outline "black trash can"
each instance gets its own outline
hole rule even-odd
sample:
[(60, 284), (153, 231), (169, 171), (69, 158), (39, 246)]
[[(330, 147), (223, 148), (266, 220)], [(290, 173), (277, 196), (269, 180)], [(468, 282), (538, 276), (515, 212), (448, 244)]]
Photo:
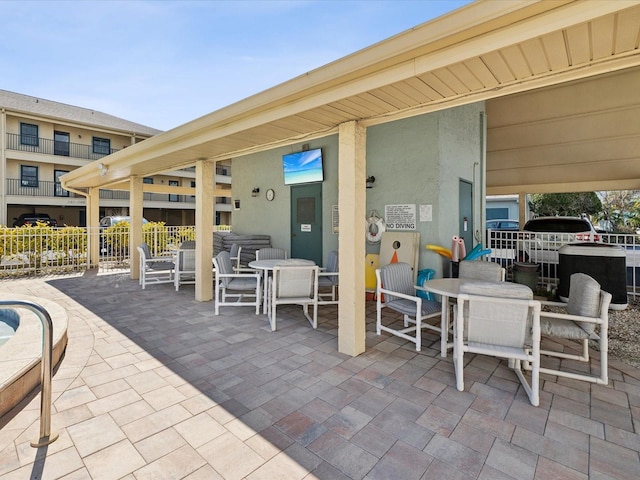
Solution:
[(584, 273), (590, 276), (600, 283), (602, 289), (612, 294), (611, 310), (623, 310), (628, 307), (626, 276), (626, 255), (624, 250), (621, 246), (598, 243), (588, 242), (584, 243), (569, 244), (562, 246), (559, 250), (559, 260), (558, 273), (559, 279), (558, 294), (561, 300), (567, 301), (569, 296), (570, 276), (574, 273)]

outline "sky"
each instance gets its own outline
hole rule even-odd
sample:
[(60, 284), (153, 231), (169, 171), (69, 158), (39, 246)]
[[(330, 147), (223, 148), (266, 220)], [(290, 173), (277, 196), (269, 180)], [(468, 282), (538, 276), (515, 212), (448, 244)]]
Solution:
[(122, 1), (118, 0), (34, 1), (2, 1), (4, 42), (0, 42), (0, 89), (96, 110), (161, 130), (168, 130), (317, 68), (467, 4), (469, 0), (439, 0), (351, 1), (329, 0), (307, 1), (284, 0), (222, 1)]

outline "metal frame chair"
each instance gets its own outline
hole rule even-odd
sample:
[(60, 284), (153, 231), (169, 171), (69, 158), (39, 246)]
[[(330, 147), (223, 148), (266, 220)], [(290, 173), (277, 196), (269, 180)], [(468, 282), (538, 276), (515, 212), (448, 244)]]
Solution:
[[(567, 313), (543, 311), (541, 315), (541, 330), (543, 336), (579, 342), (581, 353), (575, 354), (551, 350), (542, 350), (541, 355), (560, 358), (559, 368), (540, 368), (542, 373), (604, 385), (608, 385), (608, 310), (612, 298), (611, 294), (602, 290), (600, 284), (594, 279), (585, 273), (573, 273), (570, 278), (569, 296), (568, 303), (550, 302), (541, 302), (547, 306), (551, 306), (563, 309)], [(589, 341), (597, 341), (599, 348), (599, 375), (574, 372), (559, 369), (568, 364), (562, 360), (575, 360), (581, 362), (591, 363), (589, 353)], [(595, 333), (598, 326), (599, 332)]]
[(284, 259), (288, 259), (288, 254), (286, 250), (279, 248), (270, 247), (267, 247), (256, 250), (256, 260)]
[(146, 243), (142, 243), (137, 248), (139, 255), (139, 283), (144, 290), (147, 284), (173, 283), (175, 266), (172, 256), (166, 256), (152, 257), (149, 247)]
[(196, 256), (195, 245), (194, 248), (182, 248), (176, 251), (174, 283), (175, 290), (178, 291), (181, 284), (195, 284), (196, 266)]
[(327, 260), (326, 269), (320, 270), (318, 280), (318, 289), (331, 289), (330, 293), (319, 293), (319, 305), (323, 305), (338, 304), (337, 296), (339, 283), (339, 259), (338, 252), (334, 250), (329, 252)]
[[(509, 359), (509, 367), (513, 369), (533, 406), (539, 406), (540, 342), (540, 302), (533, 299), (533, 293), (529, 287), (523, 285), (507, 283), (501, 284), (480, 282), (462, 285), (457, 301), (454, 322), (454, 365), (456, 376), (456, 386), (459, 391), (464, 391), (464, 354), (467, 352)], [(528, 382), (523, 373), (523, 365), (531, 371), (531, 383)]]
[[(234, 271), (229, 252), (222, 250), (213, 260), (214, 267), (216, 271), (214, 283), (214, 291), (215, 295), (214, 308), (215, 315), (219, 315), (219, 306), (255, 306), (255, 312), (257, 316), (260, 313), (261, 297), (260, 273), (246, 273)], [(250, 302), (242, 301), (249, 297), (255, 299)], [(228, 298), (236, 298), (233, 302), (227, 301)]]
[[(303, 266), (278, 266), (274, 267), (272, 277), (269, 278), (269, 302), (268, 317), (272, 331), (276, 331), (276, 325), (277, 319), (276, 314), (278, 305), (293, 304), (303, 306), (303, 313), (314, 329), (317, 329), (318, 287), (318, 280), (319, 266), (305, 265)], [(313, 306), (313, 316), (309, 316), (309, 306)]]
[[(424, 299), (416, 295), (416, 291), (422, 288), (415, 285), (413, 271), (409, 264), (400, 262), (386, 265), (376, 270), (377, 287), (376, 289), (377, 305), (376, 332), (379, 336), (384, 331), (400, 337), (416, 344), (416, 351), (421, 351), (421, 337), (422, 329), (428, 329), (443, 334), (440, 325), (440, 321), (442, 313), (442, 303), (432, 300)], [(403, 315), (404, 328), (398, 329), (383, 325), (382, 308), (389, 308)], [(423, 321), (431, 318), (438, 318), (438, 326)]]

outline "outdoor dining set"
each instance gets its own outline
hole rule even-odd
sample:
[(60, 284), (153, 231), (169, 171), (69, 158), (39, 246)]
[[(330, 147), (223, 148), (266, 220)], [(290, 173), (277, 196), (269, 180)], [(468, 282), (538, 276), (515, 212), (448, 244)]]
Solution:
[[(288, 252), (282, 248), (267, 247), (256, 250), (256, 259), (247, 265), (241, 263), (241, 246), (233, 245), (230, 251), (222, 250), (212, 260), (214, 275), (214, 315), (219, 315), (221, 306), (255, 307), (256, 316), (262, 311), (268, 318), (271, 330), (275, 331), (277, 326), (277, 305), (293, 304), (302, 306), (304, 315), (314, 329), (317, 328), (317, 316), (318, 306), (337, 304), (338, 270), (338, 251), (329, 252), (326, 268), (321, 268), (312, 261), (305, 259), (288, 258)], [(195, 282), (195, 242), (183, 242), (181, 246), (170, 255), (153, 257), (150, 253), (148, 245), (144, 243), (137, 247), (140, 255), (140, 275), (139, 282), (143, 289), (150, 283), (173, 283), (177, 292), (182, 284)], [(311, 314), (308, 307), (312, 307)]]
[[(457, 278), (432, 279), (416, 286), (414, 268), (406, 263), (391, 263), (376, 270), (376, 333), (394, 335), (415, 344), (416, 351), (421, 351), (423, 329), (440, 336), (440, 355), (445, 358), (452, 350), (457, 390), (464, 391), (465, 353), (503, 358), (520, 381), (532, 405), (539, 405), (540, 374), (545, 374), (604, 385), (608, 384), (607, 349), (608, 313), (611, 297), (595, 279), (583, 273), (572, 273), (567, 302), (551, 302), (536, 296), (529, 286), (506, 281), (506, 271), (500, 264), (484, 260), (460, 261)], [(318, 305), (338, 304), (338, 251), (330, 252), (324, 269), (307, 259), (288, 258), (287, 250), (269, 247), (256, 250), (256, 258), (244, 266), (240, 260), (240, 247), (234, 245), (229, 251), (223, 250), (212, 259), (214, 274), (214, 311), (217, 316), (223, 306), (255, 307), (255, 313), (267, 315), (272, 332), (277, 329), (277, 306), (287, 304), (302, 305), (304, 317), (317, 329)], [(139, 245), (141, 288), (152, 283), (173, 283), (177, 291), (182, 283), (195, 283), (195, 244), (185, 242), (169, 256), (152, 257), (146, 244)], [(590, 358), (590, 344), (596, 346), (600, 358)]]

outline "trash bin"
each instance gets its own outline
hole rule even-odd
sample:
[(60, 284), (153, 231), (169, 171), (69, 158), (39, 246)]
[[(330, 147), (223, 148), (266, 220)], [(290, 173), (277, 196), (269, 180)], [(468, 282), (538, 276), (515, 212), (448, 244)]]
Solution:
[[(423, 269), (418, 272), (417, 279), (417, 285), (423, 286), (425, 282), (432, 279), (435, 274), (435, 270), (431, 269)], [(433, 297), (431, 293), (422, 290), (418, 290), (417, 293), (418, 296), (424, 299), (433, 300)]]
[(539, 276), (539, 266), (537, 263), (519, 262), (513, 262), (513, 282), (528, 286), (532, 291), (536, 292)]
[(610, 308), (614, 310), (625, 310), (628, 305), (626, 279), (626, 256), (625, 251), (621, 246), (601, 243), (587, 242), (563, 245), (559, 250), (559, 258), (558, 275), (559, 279), (558, 294), (561, 300), (567, 301), (569, 296), (570, 276), (574, 273), (584, 273), (594, 278), (601, 286), (602, 290), (609, 292), (612, 296)]

